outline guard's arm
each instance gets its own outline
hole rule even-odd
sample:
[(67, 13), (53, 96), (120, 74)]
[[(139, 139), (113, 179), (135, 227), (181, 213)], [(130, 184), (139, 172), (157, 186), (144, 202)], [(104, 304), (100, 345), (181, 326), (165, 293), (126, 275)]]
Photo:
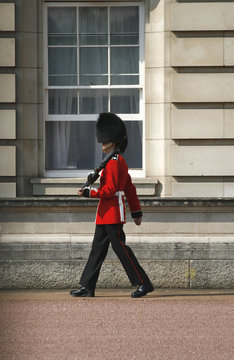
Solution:
[(131, 215), (133, 219), (140, 218), (142, 217), (142, 212), (141, 208), (140, 203), (137, 196), (136, 189), (132, 182), (131, 177), (128, 173), (128, 176), (126, 184), (124, 191), (125, 195), (127, 199), (128, 203), (131, 213)]

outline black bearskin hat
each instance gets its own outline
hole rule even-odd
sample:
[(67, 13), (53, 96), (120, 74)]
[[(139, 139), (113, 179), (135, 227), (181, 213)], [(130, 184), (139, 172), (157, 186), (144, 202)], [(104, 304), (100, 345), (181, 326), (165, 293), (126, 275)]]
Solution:
[(109, 113), (101, 113), (98, 118), (97, 120), (96, 127), (96, 133), (97, 141), (100, 143), (107, 143), (112, 142), (116, 144), (116, 145), (122, 153), (124, 152), (126, 148), (128, 143), (128, 139), (127, 132), (124, 122), (115, 114)]

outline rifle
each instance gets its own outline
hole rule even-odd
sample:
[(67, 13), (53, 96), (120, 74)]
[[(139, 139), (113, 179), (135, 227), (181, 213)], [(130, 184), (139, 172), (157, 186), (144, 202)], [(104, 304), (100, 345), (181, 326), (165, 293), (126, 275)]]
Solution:
[(87, 180), (85, 184), (81, 187), (83, 188), (87, 187), (91, 185), (98, 179), (100, 175), (99, 174), (102, 169), (104, 169), (107, 164), (111, 159), (114, 155), (119, 154), (119, 149), (114, 149), (112, 152), (105, 157), (98, 168), (94, 169), (94, 171), (87, 176)]

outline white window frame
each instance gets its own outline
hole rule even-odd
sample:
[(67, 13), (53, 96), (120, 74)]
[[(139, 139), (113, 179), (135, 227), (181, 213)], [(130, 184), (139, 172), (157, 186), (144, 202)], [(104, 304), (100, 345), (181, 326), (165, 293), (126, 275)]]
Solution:
[[(44, 115), (44, 144), (43, 148), (44, 156), (44, 162), (43, 177), (72, 177), (81, 178), (85, 176), (94, 169), (86, 170), (45, 170), (45, 160), (46, 156), (45, 149), (45, 125), (46, 121), (57, 121), (61, 120), (74, 121), (79, 121), (83, 120), (90, 121), (96, 121), (97, 115), (50, 115), (48, 109), (48, 89), (64, 89), (64, 86), (48, 86), (48, 25), (47, 21), (48, 9), (50, 7), (77, 7), (85, 7), (89, 6), (102, 7), (129, 6), (139, 6), (139, 85), (113, 85), (77, 86), (66, 86), (66, 88), (73, 89), (101, 89), (136, 88), (140, 90), (139, 110), (139, 114), (116, 114), (123, 120), (136, 120), (142, 121), (142, 169), (129, 169), (129, 173), (134, 177), (145, 177), (146, 170), (145, 157), (145, 142), (146, 144), (145, 135), (145, 81), (144, 38), (144, 4), (141, 2), (99, 2), (97, 1), (93, 2), (48, 2), (44, 3), (43, 14), (43, 93)], [(77, 52), (79, 48), (77, 47)]]

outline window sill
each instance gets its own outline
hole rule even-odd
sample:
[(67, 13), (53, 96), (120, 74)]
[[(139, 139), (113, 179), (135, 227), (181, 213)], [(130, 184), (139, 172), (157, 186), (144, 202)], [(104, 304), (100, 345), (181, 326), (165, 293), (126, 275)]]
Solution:
[[(38, 178), (34, 179), (30, 179), (33, 186), (33, 195), (37, 195), (55, 196), (53, 195), (68, 196), (77, 195), (77, 188), (81, 187), (86, 181), (86, 178)], [(158, 184), (158, 180), (155, 178), (131, 178), (137, 190), (137, 194), (140, 196), (156, 196), (156, 185)], [(98, 180), (93, 186), (98, 186), (99, 182)]]

